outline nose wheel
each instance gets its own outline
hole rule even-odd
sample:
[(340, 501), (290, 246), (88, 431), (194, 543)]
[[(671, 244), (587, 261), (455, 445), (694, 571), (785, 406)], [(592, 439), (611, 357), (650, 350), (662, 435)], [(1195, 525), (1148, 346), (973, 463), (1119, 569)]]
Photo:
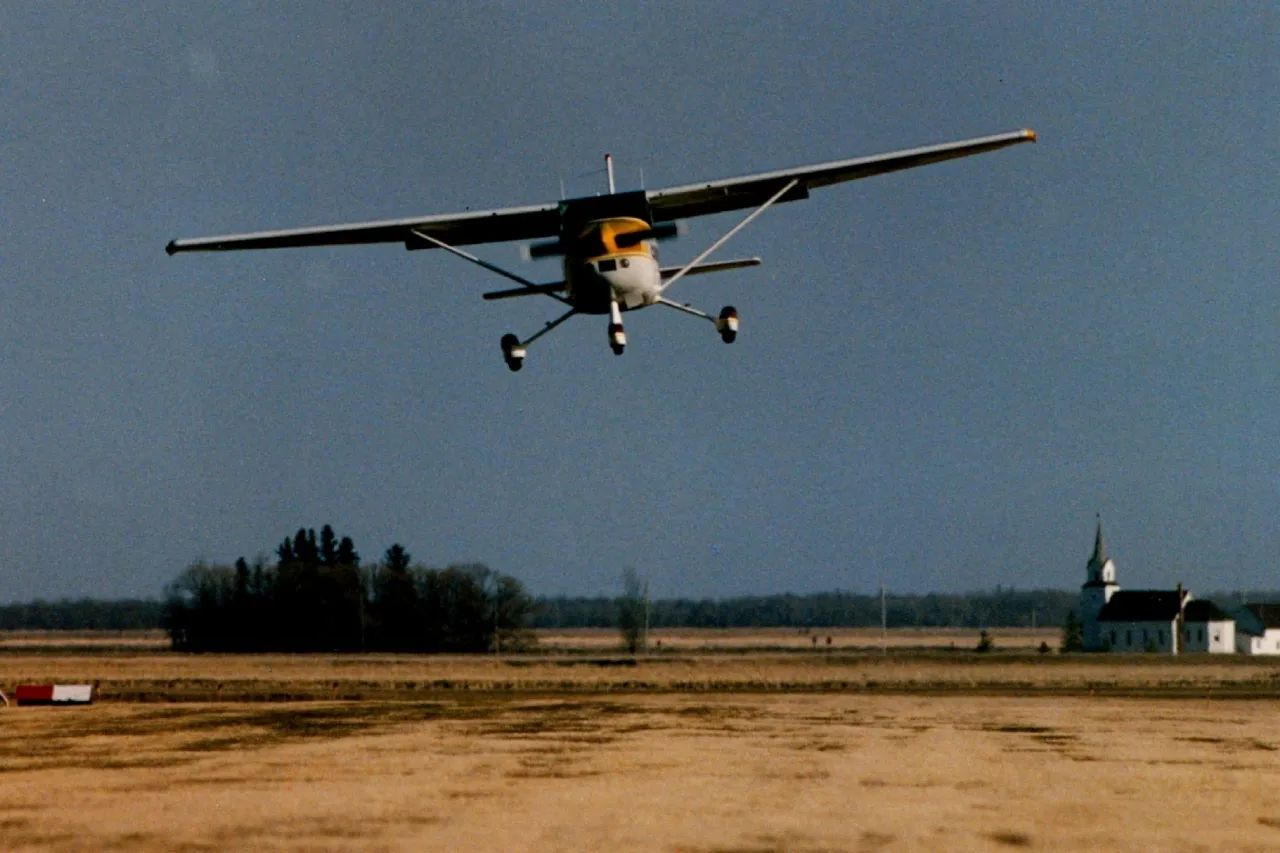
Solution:
[(608, 327), (608, 335), (610, 347), (615, 355), (622, 355), (626, 346), (626, 336), (622, 322), (620, 305), (615, 297), (610, 300), (610, 323)]
[(734, 307), (726, 305), (721, 311), (715, 324), (723, 342), (730, 343), (735, 341), (738, 333), (739, 325), (738, 313)]

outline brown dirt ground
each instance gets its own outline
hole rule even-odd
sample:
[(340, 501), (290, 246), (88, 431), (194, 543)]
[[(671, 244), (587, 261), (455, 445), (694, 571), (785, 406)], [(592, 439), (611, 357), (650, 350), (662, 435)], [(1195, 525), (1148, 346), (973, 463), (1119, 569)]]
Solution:
[(1280, 850), (1280, 730), (1272, 701), (809, 694), (550, 696), (479, 693), (427, 702), (104, 704), (79, 709), (29, 708), (0, 710), (0, 849), (8, 851), (209, 851), (235, 849), (298, 851), (558, 851), (645, 850), (693, 853), (961, 850)]

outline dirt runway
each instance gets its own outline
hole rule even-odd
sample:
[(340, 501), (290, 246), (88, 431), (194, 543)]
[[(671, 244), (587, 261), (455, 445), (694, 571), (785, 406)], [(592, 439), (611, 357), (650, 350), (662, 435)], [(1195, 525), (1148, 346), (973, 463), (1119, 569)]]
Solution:
[(86, 709), (12, 708), (0, 715), (0, 849), (9, 851), (338, 850), (373, 851), (662, 851), (766, 853), (773, 851), (1055, 850), (1280, 850), (1280, 719), (1275, 702), (1061, 697), (945, 697), (829, 694), (549, 696), (483, 694), (428, 702), (105, 704)]

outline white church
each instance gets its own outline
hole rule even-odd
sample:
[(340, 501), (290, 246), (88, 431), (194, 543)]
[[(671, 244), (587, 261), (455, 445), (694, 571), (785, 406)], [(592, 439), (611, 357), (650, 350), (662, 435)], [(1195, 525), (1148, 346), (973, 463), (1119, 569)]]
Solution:
[(1107, 555), (1101, 524), (1099, 519), (1093, 553), (1087, 565), (1087, 578), (1081, 589), (1080, 615), (1085, 651), (1122, 653), (1149, 652), (1168, 654), (1197, 653), (1228, 654), (1234, 653), (1280, 655), (1280, 604), (1247, 604), (1231, 615), (1209, 600), (1197, 600), (1179, 584), (1175, 590), (1122, 590), (1116, 580), (1116, 565)]

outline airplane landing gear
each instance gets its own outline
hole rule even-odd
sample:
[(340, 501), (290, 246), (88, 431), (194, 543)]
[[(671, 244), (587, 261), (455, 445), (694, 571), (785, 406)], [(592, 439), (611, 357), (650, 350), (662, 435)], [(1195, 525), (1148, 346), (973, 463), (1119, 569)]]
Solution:
[(725, 306), (721, 311), (718, 317), (714, 317), (690, 306), (682, 304), (660, 297), (657, 303), (693, 316), (699, 317), (713, 323), (722, 340), (726, 343), (731, 343), (735, 341), (739, 330), (739, 320), (737, 310), (732, 306)]
[(722, 339), (726, 343), (735, 342), (739, 327), (738, 313), (734, 307), (727, 306), (722, 309), (716, 322), (716, 327)]
[(522, 367), (523, 361), (527, 351), (516, 335), (508, 333), (501, 338), (501, 343), (504, 359), (509, 369), (513, 372), (519, 371)]
[(611, 299), (610, 306), (610, 317), (611, 321), (608, 327), (608, 335), (610, 346), (615, 355), (622, 355), (626, 346), (626, 335), (622, 323), (620, 306), (616, 299)]
[(578, 312), (576, 308), (570, 308), (570, 310), (556, 319), (545, 324), (544, 328), (522, 342), (516, 335), (508, 333), (501, 340), (504, 361), (512, 372), (519, 371), (522, 367), (528, 346), (560, 325)]

